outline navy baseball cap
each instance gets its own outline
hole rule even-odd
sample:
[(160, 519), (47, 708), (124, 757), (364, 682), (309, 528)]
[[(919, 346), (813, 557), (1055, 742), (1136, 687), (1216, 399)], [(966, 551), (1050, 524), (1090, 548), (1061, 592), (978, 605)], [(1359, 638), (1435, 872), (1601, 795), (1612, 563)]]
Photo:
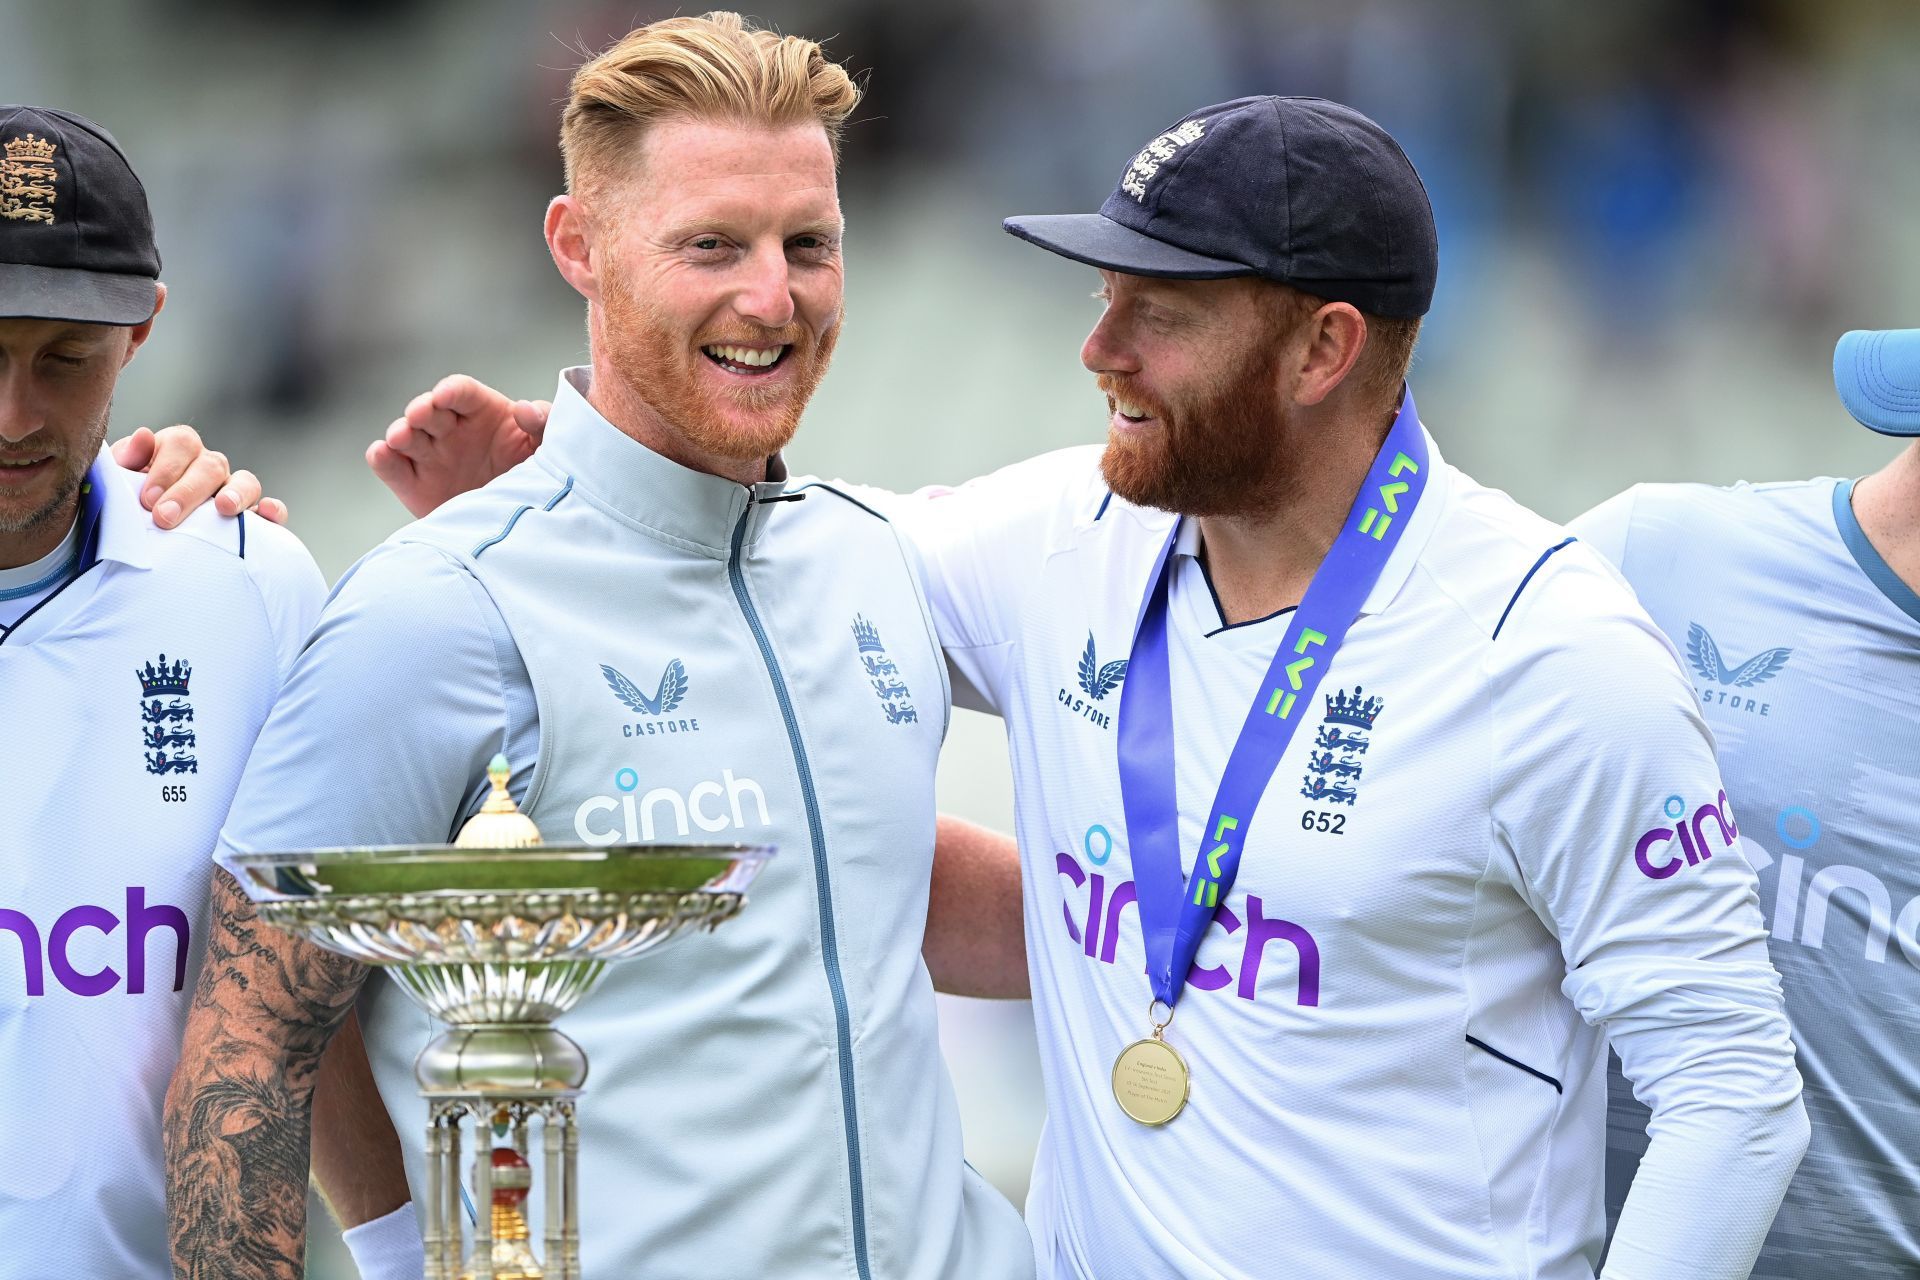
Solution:
[(95, 123), (72, 113), (28, 106), (0, 105), (0, 317), (19, 317), (114, 325), (140, 325), (154, 314), (161, 265), (144, 188), (112, 136)]
[(1920, 329), (1876, 331), (1850, 331), (1840, 338), (1834, 351), (1834, 379), (1842, 404), (1857, 421), (1879, 433), (1897, 436), (1920, 436)]
[(1259, 276), (1384, 317), (1417, 317), (1429, 310), (1437, 276), (1437, 238), (1427, 192), (1404, 152), (1382, 127), (1352, 108), (1317, 97), (1246, 97), (1195, 111), (1151, 140), (1130, 162), (1117, 187), (1096, 214), (1028, 215), (1006, 219), (1005, 230), (1062, 256), (1124, 274), (1183, 279)]

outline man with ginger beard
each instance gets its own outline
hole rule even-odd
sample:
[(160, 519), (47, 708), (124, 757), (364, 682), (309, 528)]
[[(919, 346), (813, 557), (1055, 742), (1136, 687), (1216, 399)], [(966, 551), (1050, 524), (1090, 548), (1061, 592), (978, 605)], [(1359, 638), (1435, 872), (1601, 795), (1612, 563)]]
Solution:
[[(858, 90), (815, 44), (715, 14), (645, 26), (578, 70), (561, 130), (570, 190), (549, 206), (545, 236), (559, 271), (588, 300), (591, 366), (562, 374), (541, 454), (388, 540), (342, 579), (261, 735), (221, 840), (220, 857), (257, 850), (446, 842), (485, 799), (494, 753), (511, 761), (510, 790), (549, 838), (571, 842), (733, 841), (779, 846), (738, 920), (608, 973), (566, 1026), (594, 1065), (578, 1156), (585, 1274), (886, 1279), (1030, 1276), (1031, 1246), (1017, 1213), (963, 1162), (957, 1108), (938, 1048), (932, 988), (921, 955), (934, 833), (933, 774), (950, 702), (943, 665), (903, 542), (886, 522), (833, 488), (789, 478), (779, 456), (828, 362), (841, 316), (842, 280), (835, 141)], [(433, 1028), (391, 985), (348, 960), (258, 926), (252, 903), (224, 870), (215, 879), (209, 959), (165, 1117), (174, 1257), (180, 1275), (295, 1275), (306, 1177), (306, 1076), (334, 1026), (357, 1004), (381, 1096), (406, 1133), (425, 1115), (410, 1068)], [(234, 1162), (226, 1134), (281, 1130), (286, 1138), (263, 1158)], [(404, 1143), (416, 1201), (426, 1190), (419, 1142)]]
[[(1025, 947), (1049, 1111), (1027, 1209), (1043, 1274), (1065, 1278), (1270, 1275), (1592, 1280), (1601, 1259), (1607, 1044), (1653, 1107), (1652, 1139), (1605, 1264), (1608, 1279), (1745, 1277), (1807, 1139), (1807, 1122), (1754, 884), (1699, 711), (1670, 647), (1605, 561), (1552, 525), (1444, 463), (1403, 381), (1438, 270), (1432, 213), (1413, 167), (1385, 131), (1351, 109), (1316, 99), (1246, 98), (1198, 110), (1146, 143), (1098, 214), (1009, 219), (1013, 234), (1100, 270), (1105, 311), (1080, 352), (1108, 399), (1108, 444), (1038, 457), (954, 490), (904, 498), (860, 490), (912, 536), (958, 700), (1007, 719), (1020, 846), (960, 896), (934, 892), (929, 936), (966, 915), (980, 994), (1027, 994), (997, 978)], [(540, 413), (470, 382), (441, 385), (369, 457), (416, 512), (486, 473), (488, 453), (534, 445)]]

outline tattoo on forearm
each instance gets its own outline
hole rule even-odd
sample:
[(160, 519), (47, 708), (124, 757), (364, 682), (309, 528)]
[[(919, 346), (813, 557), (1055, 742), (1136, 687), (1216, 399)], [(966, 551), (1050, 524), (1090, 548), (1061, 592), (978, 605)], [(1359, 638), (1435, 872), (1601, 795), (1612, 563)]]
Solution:
[(309, 1159), (311, 1096), (322, 1051), (357, 996), (366, 968), (264, 924), (236, 882), (224, 871), (216, 873), (207, 934), (208, 947), (166, 1107), (164, 1132), (172, 1261), (178, 1280), (296, 1280), (303, 1275)]

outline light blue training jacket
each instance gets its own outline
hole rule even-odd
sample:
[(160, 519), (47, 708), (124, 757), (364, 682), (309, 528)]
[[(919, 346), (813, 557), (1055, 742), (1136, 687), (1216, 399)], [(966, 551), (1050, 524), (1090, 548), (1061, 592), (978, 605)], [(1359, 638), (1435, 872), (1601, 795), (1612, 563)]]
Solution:
[[(618, 431), (586, 403), (584, 371), (568, 371), (538, 455), (397, 534), (342, 583), (289, 689), (288, 714), (270, 722), (224, 842), (226, 850), (336, 842), (340, 806), (410, 810), (395, 786), (425, 758), (454, 757), (462, 775), (417, 778), (441, 796), (404, 830), (349, 821), (351, 838), (444, 840), (481, 792), (481, 750), (538, 741), (533, 770), (517, 769), (514, 789), (549, 841), (745, 841), (779, 846), (736, 920), (611, 969), (593, 994), (558, 1024), (586, 1049), (592, 1066), (581, 1113), (583, 1264), (589, 1276), (726, 1279), (1030, 1277), (1032, 1250), (1019, 1215), (964, 1162), (957, 1107), (938, 1047), (933, 990), (921, 956), (934, 831), (934, 773), (950, 704), (945, 671), (906, 544), (883, 518), (829, 486), (792, 479), (746, 487), (674, 464)], [(411, 1063), (434, 1027), (383, 981), (361, 1005), (377, 1079), (402, 1135), (416, 1196), (424, 1195), (424, 1120)], [(462, 705), (505, 708), (489, 741), (439, 745), (449, 728), (470, 729)], [(377, 719), (378, 777), (339, 740), (356, 717)], [(493, 652), (474, 653), (474, 601), (494, 634)], [(463, 704), (455, 679), (501, 685)]]

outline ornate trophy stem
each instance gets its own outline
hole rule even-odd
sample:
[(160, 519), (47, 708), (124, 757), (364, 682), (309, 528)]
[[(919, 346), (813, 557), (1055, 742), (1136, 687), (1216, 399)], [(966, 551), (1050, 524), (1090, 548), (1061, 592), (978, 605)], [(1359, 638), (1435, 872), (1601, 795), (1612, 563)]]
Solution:
[[(416, 1058), (415, 1076), (430, 1106), (421, 1219), (427, 1280), (581, 1280), (576, 1101), (587, 1077), (586, 1055), (551, 1023), (591, 990), (607, 963), (629, 959), (693, 928), (715, 928), (741, 910), (745, 890), (774, 850), (747, 846), (548, 846), (507, 794), (507, 762), (497, 755), (489, 769), (494, 791), (454, 845), (236, 855), (264, 920), (322, 946), (387, 970), (399, 987), (447, 1026)], [(527, 1123), (537, 1116), (541, 1127), (545, 1264), (533, 1255), (526, 1213), (534, 1180)], [(476, 1131), (471, 1170), (472, 1242), (466, 1245), (461, 1129), (471, 1115)]]

